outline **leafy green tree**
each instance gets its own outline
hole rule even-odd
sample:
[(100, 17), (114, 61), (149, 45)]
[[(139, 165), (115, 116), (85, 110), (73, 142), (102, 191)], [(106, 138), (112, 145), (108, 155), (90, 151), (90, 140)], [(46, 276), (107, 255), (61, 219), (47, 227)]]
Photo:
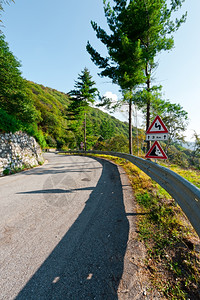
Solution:
[(84, 67), (84, 70), (78, 75), (78, 79), (75, 83), (75, 89), (70, 91), (69, 94), (71, 97), (71, 102), (68, 108), (69, 113), (68, 114), (69, 117), (73, 120), (79, 120), (79, 123), (83, 121), (84, 119), (84, 139), (85, 151), (86, 149), (86, 115), (89, 105), (94, 103), (96, 97), (98, 93), (98, 91), (88, 69)]
[(106, 140), (106, 139), (110, 139), (113, 135), (113, 129), (111, 125), (110, 127), (110, 123), (106, 122), (108, 121), (103, 120), (101, 125), (100, 127), (101, 137)]
[(200, 153), (200, 135), (199, 135), (194, 131), (195, 145), (194, 153), (195, 152), (199, 157)]
[(189, 166), (189, 160), (187, 156), (184, 152), (185, 151), (180, 151), (175, 145), (177, 144), (173, 144), (169, 146), (167, 155), (170, 162), (174, 164), (176, 164), (184, 168), (188, 168)]
[[(169, 138), (166, 144), (166, 152), (170, 144), (177, 142), (183, 142), (185, 137), (184, 136), (184, 132), (187, 128), (188, 122), (188, 114), (183, 108), (180, 104), (174, 104), (167, 100), (163, 100), (161, 92), (158, 92), (157, 87), (154, 91), (153, 89), (151, 93), (150, 122), (152, 123), (155, 117), (158, 115), (161, 117), (169, 132)], [(147, 108), (145, 104), (145, 100), (147, 96), (147, 90), (143, 90), (142, 92), (139, 92), (134, 95), (134, 100), (137, 105), (146, 117), (146, 112)]]
[(199, 165), (200, 159), (200, 135), (196, 134), (198, 133), (194, 131), (194, 136), (195, 140), (194, 145), (194, 150), (192, 152), (192, 160), (194, 165), (197, 165), (197, 169), (198, 167), (200, 170), (200, 163)]
[(155, 57), (163, 50), (171, 50), (174, 44), (174, 40), (171, 34), (176, 31), (185, 20), (186, 14), (179, 19), (172, 20), (172, 13), (181, 7), (183, 0), (172, 0), (168, 7), (168, 0), (133, 0), (129, 1), (125, 0), (112, 0), (115, 4), (112, 9), (110, 4), (103, 0), (104, 6), (104, 10), (111, 33), (110, 35), (108, 34), (94, 22), (92, 22), (92, 28), (96, 31), (96, 35), (107, 48), (108, 52), (108, 57), (102, 57), (88, 42), (87, 46), (87, 50), (90, 54), (93, 62), (102, 70), (100, 75), (109, 77), (116, 83), (120, 85), (122, 89), (127, 89), (131, 91), (139, 84), (146, 82), (147, 96), (145, 100), (147, 105), (146, 128), (148, 128), (150, 124), (151, 83), (152, 72), (156, 66)]
[(139, 40), (145, 67), (144, 71), (146, 79), (146, 91), (147, 89), (146, 98), (147, 109), (146, 122), (146, 129), (148, 129), (150, 124), (150, 116), (151, 90), (152, 73), (157, 65), (155, 58), (162, 51), (171, 50), (174, 45), (174, 40), (172, 33), (178, 30), (181, 25), (186, 19), (186, 13), (179, 19), (173, 20), (173, 13), (177, 11), (181, 7), (184, 0), (172, 0), (168, 6), (169, 1), (165, 0), (132, 0), (124, 13), (124, 29), (129, 40)]
[(21, 129), (21, 124), (15, 117), (10, 115), (5, 112), (7, 111), (5, 111), (0, 108), (0, 133), (1, 131), (2, 130), (6, 132), (14, 132), (20, 129)]
[(123, 135), (124, 134), (121, 134), (117, 135), (108, 140), (105, 141), (104, 146), (101, 150), (110, 151), (119, 152), (128, 153), (129, 150), (127, 142), (128, 138)]
[(188, 113), (182, 108), (180, 104), (173, 104), (168, 101), (163, 100), (159, 99), (154, 99), (154, 101), (152, 101), (151, 108), (151, 120), (152, 122), (156, 115), (162, 116), (161, 117), (169, 132), (169, 138), (167, 142), (166, 143), (166, 152), (169, 146), (169, 145), (173, 143), (174, 142), (183, 142), (185, 137), (184, 136), (184, 132), (187, 128), (188, 122)]
[[(22, 78), (20, 70), (19, 71), (20, 64), (9, 49), (8, 45), (5, 41), (5, 37), (0, 33), (0, 108), (3, 113), (4, 111), (4, 116), (10, 115), (17, 120), (15, 130), (25, 128), (27, 124), (33, 123), (37, 116), (36, 110), (35, 110), (32, 99), (29, 98), (26, 92), (26, 81)], [(0, 128), (1, 130), (14, 130), (14, 127), (10, 128), (7, 127), (7, 129), (1, 123)]]

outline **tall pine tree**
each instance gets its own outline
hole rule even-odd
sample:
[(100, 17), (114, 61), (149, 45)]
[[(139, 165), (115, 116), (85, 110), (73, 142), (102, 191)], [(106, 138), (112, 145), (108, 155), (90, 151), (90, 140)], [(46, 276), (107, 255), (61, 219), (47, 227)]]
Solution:
[[(91, 23), (98, 39), (107, 47), (108, 53), (108, 57), (102, 57), (88, 42), (87, 49), (93, 62), (102, 70), (100, 75), (110, 77), (114, 83), (119, 84), (122, 89), (127, 89), (132, 90), (142, 83), (146, 82), (147, 97), (145, 101), (147, 106), (146, 125), (148, 129), (150, 120), (151, 82), (152, 72), (156, 66), (155, 57), (163, 50), (169, 50), (173, 48), (174, 40), (172, 35), (186, 19), (186, 14), (179, 19), (172, 20), (172, 14), (181, 7), (184, 0), (172, 0), (168, 6), (168, 0), (112, 0), (115, 4), (112, 8), (110, 4), (103, 0), (104, 6), (104, 10), (108, 25), (111, 33), (109, 34), (94, 22)], [(130, 114), (131, 106), (130, 104), (129, 116)], [(131, 97), (130, 102), (131, 105)]]
[(98, 91), (88, 69), (84, 67), (84, 70), (78, 75), (78, 79), (75, 83), (75, 89), (70, 91), (69, 93), (71, 102), (68, 108), (68, 115), (71, 120), (77, 120), (82, 123), (84, 119), (84, 144), (85, 152), (87, 147), (86, 144), (86, 116), (89, 105), (94, 103), (96, 97), (98, 93)]

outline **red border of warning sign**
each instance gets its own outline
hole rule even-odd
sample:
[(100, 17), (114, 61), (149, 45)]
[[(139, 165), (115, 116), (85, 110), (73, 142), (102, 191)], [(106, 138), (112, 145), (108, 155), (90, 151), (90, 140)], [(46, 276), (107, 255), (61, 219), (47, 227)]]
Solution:
[[(165, 125), (159, 116), (157, 115), (152, 123), (148, 129), (146, 133), (147, 134), (153, 134), (158, 133), (156, 134), (161, 133), (168, 133), (168, 131)], [(151, 130), (154, 125), (155, 124), (157, 120), (158, 120), (163, 128), (163, 130), (161, 131), (153, 131)]]
[[(168, 159), (168, 158), (161, 146), (156, 140), (148, 152), (145, 156), (145, 158), (149, 158), (162, 159)], [(155, 146), (157, 146), (161, 152), (162, 154), (162, 156), (154, 156), (149, 154), (153, 151), (153, 150)]]

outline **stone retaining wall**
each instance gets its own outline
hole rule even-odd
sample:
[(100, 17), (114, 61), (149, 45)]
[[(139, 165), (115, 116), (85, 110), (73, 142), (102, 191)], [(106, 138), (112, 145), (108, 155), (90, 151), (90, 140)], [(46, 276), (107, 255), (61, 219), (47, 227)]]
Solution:
[(28, 136), (26, 133), (20, 132), (10, 133), (0, 134), (0, 176), (2, 176), (5, 172), (9, 173), (9, 170), (17, 169), (25, 167), (32, 167), (43, 163), (44, 161), (41, 149), (33, 137)]

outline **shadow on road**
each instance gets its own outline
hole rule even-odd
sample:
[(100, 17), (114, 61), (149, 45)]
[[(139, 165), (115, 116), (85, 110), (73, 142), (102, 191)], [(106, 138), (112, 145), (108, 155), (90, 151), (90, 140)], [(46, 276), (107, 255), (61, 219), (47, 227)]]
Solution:
[(49, 189), (37, 190), (25, 192), (20, 192), (15, 194), (22, 194), (20, 195), (25, 194), (58, 194), (62, 193), (61, 194), (77, 192), (77, 191), (94, 190), (94, 188), (92, 187), (88, 187), (84, 188), (70, 189)]
[[(42, 175), (40, 176), (47, 175), (63, 174), (68, 173), (77, 173), (77, 171), (80, 172), (80, 168), (83, 167), (83, 164), (80, 164), (80, 162), (77, 163), (73, 161), (69, 162), (70, 163), (64, 162), (62, 160), (62, 165), (59, 166), (57, 163), (56, 168), (52, 162), (54, 161), (54, 157), (58, 156), (61, 158), (65, 158), (68, 156), (64, 155), (52, 154), (50, 157), (50, 163), (48, 163), (48, 166), (43, 165), (42, 167), (37, 167), (33, 169), (27, 170), (23, 172), (18, 174), (18, 175), (22, 174), (21, 175), (25, 174), (28, 175)], [(98, 169), (98, 167), (92, 167), (90, 162), (84, 162), (84, 169), (81, 171), (87, 171), (87, 173), (92, 173), (94, 169)], [(87, 166), (88, 164), (88, 168)], [(71, 170), (70, 168), (71, 166)]]
[(19, 300), (44, 299), (73, 299), (80, 300), (95, 299), (99, 300), (114, 299), (118, 299), (117, 292), (118, 287), (123, 271), (125, 250), (126, 251), (129, 229), (129, 224), (126, 215), (123, 200), (122, 186), (119, 173), (117, 167), (109, 162), (104, 160), (97, 159), (102, 165), (102, 173), (97, 185), (90, 195), (85, 205), (84, 209), (77, 219), (59, 243), (18, 295), (15, 299)]

